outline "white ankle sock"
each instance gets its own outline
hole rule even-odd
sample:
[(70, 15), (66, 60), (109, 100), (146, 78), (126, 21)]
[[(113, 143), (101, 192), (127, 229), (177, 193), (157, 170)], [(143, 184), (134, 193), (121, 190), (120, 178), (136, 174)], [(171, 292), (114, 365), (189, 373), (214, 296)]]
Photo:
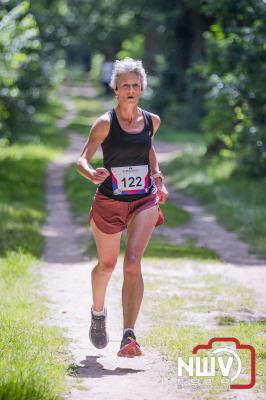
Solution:
[(102, 311), (95, 311), (92, 305), (92, 313), (96, 316), (102, 316), (104, 315), (105, 317), (106, 313), (106, 308), (104, 307)]

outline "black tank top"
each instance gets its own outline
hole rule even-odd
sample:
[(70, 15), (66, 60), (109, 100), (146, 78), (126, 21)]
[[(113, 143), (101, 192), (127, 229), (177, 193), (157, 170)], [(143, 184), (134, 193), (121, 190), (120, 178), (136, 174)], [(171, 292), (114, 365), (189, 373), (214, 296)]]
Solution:
[[(142, 110), (144, 121), (144, 129), (138, 133), (128, 133), (122, 129), (118, 121), (115, 110), (113, 109), (109, 111), (110, 119), (110, 129), (108, 135), (102, 143), (103, 159), (103, 165), (111, 174), (104, 182), (99, 185), (99, 191), (103, 194), (113, 199), (128, 202), (142, 198), (152, 193), (156, 193), (156, 187), (153, 182), (150, 173), (149, 153), (151, 146), (151, 142), (153, 134), (153, 125), (151, 116), (149, 112)], [(111, 168), (128, 167), (130, 168), (125, 168), (127, 175), (125, 175), (127, 180), (121, 178), (120, 185), (116, 179), (117, 175), (114, 175), (114, 169)], [(146, 176), (138, 177), (136, 173), (132, 178), (128, 173), (131, 167), (139, 168), (139, 166), (148, 166), (144, 167)], [(124, 183), (130, 191), (124, 190), (120, 190)], [(141, 185), (146, 187), (141, 189)], [(120, 168), (124, 172), (124, 169)], [(145, 179), (145, 185), (143, 182)]]

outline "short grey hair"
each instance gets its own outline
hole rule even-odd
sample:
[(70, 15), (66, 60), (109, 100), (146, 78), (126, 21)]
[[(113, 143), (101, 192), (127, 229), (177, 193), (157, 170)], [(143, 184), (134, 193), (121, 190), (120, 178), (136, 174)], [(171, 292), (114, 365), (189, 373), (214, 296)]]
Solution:
[(125, 57), (124, 59), (115, 61), (110, 82), (110, 87), (115, 90), (117, 87), (117, 81), (119, 76), (123, 74), (133, 72), (140, 76), (142, 90), (145, 90), (147, 86), (147, 76), (141, 60), (136, 60), (129, 57)]

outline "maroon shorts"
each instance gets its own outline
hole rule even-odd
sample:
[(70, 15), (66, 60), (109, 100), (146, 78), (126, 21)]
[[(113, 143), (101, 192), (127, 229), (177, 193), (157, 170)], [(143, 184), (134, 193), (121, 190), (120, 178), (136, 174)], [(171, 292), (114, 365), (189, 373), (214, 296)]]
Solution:
[(89, 213), (89, 223), (92, 217), (96, 225), (102, 232), (109, 234), (114, 234), (122, 231), (126, 228), (129, 221), (133, 215), (141, 211), (149, 208), (153, 206), (157, 206), (158, 212), (158, 219), (156, 225), (157, 226), (164, 222), (164, 216), (158, 204), (158, 198), (157, 194), (151, 194), (140, 199), (129, 202), (120, 201), (112, 199), (104, 195), (97, 190)]

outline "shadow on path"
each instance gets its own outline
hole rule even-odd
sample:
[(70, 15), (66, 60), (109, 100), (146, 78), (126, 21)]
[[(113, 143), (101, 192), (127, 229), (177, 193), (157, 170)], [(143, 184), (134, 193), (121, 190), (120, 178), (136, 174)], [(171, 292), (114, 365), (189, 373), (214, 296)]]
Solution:
[(87, 356), (86, 359), (81, 361), (80, 363), (84, 366), (74, 365), (71, 366), (69, 375), (74, 376), (81, 378), (100, 378), (106, 376), (121, 376), (129, 374), (133, 374), (146, 371), (142, 369), (124, 368), (117, 367), (114, 369), (105, 369), (102, 364), (96, 360), (103, 356)]

